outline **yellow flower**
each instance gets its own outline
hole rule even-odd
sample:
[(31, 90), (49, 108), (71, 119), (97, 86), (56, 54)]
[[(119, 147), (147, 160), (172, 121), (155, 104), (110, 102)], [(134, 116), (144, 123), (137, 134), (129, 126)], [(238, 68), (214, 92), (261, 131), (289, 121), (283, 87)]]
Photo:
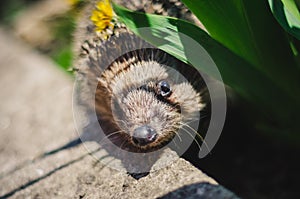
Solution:
[(110, 0), (102, 0), (97, 3), (96, 8), (97, 9), (93, 10), (92, 14), (90, 19), (92, 20), (96, 27), (96, 31), (101, 31), (105, 29), (109, 26), (113, 26), (112, 21), (111, 23), (113, 16), (113, 10), (110, 3)]

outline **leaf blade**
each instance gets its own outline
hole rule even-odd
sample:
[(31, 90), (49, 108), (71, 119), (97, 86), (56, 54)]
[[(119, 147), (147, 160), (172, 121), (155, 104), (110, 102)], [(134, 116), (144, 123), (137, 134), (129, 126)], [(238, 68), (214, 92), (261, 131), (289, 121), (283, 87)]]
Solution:
[(300, 91), (298, 85), (300, 85), (300, 72), (296, 62), (288, 40), (284, 31), (280, 27), (272, 15), (266, 1), (256, 0), (251, 1), (245, 0), (229, 0), (225, 1), (211, 0), (208, 1), (204, 0), (181, 0), (199, 19), (204, 25), (212, 37), (237, 54), (242, 57), (263, 73), (279, 87), (283, 89), (285, 93), (296, 100), (300, 100)]
[(274, 16), (281, 26), (288, 32), (299, 40), (300, 40), (300, 15), (296, 2), (293, 0), (283, 0), (279, 1), (273, 0), (268, 0), (269, 4), (269, 5)]

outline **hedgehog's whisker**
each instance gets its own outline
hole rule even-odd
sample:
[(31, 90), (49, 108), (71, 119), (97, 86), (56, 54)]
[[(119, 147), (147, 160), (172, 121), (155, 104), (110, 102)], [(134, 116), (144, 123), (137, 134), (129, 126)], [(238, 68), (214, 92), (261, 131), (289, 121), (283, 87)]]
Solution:
[(126, 142), (128, 140), (125, 139), (122, 143), (118, 148), (119, 149), (115, 149), (118, 150), (116, 154), (118, 156), (119, 156), (123, 146)]
[[(178, 131), (178, 129), (181, 127), (178, 125), (174, 125), (173, 127), (177, 129), (177, 130), (174, 130), (171, 132), (175, 133), (175, 134), (178, 138), (181, 143), (182, 141), (182, 139), (179, 132)], [(179, 149), (180, 149), (179, 145), (177, 144), (174, 138), (173, 137), (172, 142), (174, 142), (175, 146)]]
[(178, 137), (181, 143), (182, 141), (182, 139), (178, 131), (179, 128), (182, 126), (179, 125), (174, 125), (173, 127), (176, 129), (178, 130), (175, 130), (171, 131), (176, 134)]
[[(179, 145), (177, 144), (174, 138), (173, 137), (172, 141), (176, 147), (176, 148), (180, 149)], [(178, 132), (175, 132), (175, 133), (178, 137), (180, 141), (181, 143), (182, 141), (182, 140)]]
[(114, 120), (117, 122), (122, 122), (123, 123), (125, 128), (127, 129), (125, 130), (129, 130), (129, 128), (126, 121), (117, 119)]
[[(199, 121), (199, 119), (197, 119), (191, 120), (189, 119), (193, 119), (192, 118), (189, 118), (185, 119), (190, 121), (185, 122), (185, 124), (189, 124), (193, 122)], [(180, 122), (180, 124), (181, 124), (181, 123)]]
[[(208, 150), (210, 151), (210, 150), (207, 144), (204, 139), (197, 131), (187, 124), (185, 123), (179, 123), (182, 125), (188, 128), (194, 132), (200, 139)], [(192, 136), (190, 133), (190, 132), (188, 133)], [(197, 142), (196, 138), (195, 141)], [(182, 129), (186, 130), (183, 128), (182, 128)], [(199, 146), (199, 141), (198, 144)], [(201, 148), (200, 149), (201, 151)]]
[(200, 116), (200, 118), (194, 119), (192, 119), (196, 117), (194, 117), (186, 118), (184, 119), (188, 121), (184, 123), (188, 124), (196, 121), (198, 121), (202, 119), (207, 117), (208, 115), (208, 113), (201, 113)]
[(120, 133), (123, 131), (121, 130), (117, 131), (116, 131), (112, 133), (111, 133), (103, 138), (97, 143), (100, 145), (104, 144), (102, 142), (106, 140), (113, 140), (119, 137), (114, 138), (110, 138), (110, 137)]
[[(114, 138), (107, 139), (105, 138), (100, 141), (102, 142), (98, 144), (103, 148), (104, 148), (104, 146), (111, 144), (115, 143), (113, 142), (121, 138), (117, 137), (114, 137)], [(107, 142), (104, 142), (105, 141)]]
[(186, 129), (182, 127), (181, 129), (185, 131), (189, 136), (191, 136), (197, 145), (199, 149), (199, 150), (203, 150), (202, 149), (198, 141), (196, 140), (198, 139), (194, 139), (194, 136), (190, 133), (192, 132), (190, 132)]
[(199, 134), (196, 130), (186, 123), (181, 122), (180, 124), (183, 126), (187, 127), (191, 130), (197, 135), (198, 135), (198, 137), (202, 140), (200, 141), (204, 141), (203, 137)]
[(209, 114), (201, 114), (200, 117), (200, 119), (206, 118), (208, 115)]

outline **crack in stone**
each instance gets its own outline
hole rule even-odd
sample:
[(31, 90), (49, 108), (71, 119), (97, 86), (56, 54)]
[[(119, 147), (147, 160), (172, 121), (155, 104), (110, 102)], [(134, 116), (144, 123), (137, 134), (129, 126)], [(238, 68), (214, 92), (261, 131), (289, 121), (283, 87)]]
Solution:
[[(1, 196), (0, 195), (0, 199), (4, 199), (12, 196), (18, 192), (27, 188), (50, 176), (58, 171), (63, 169), (75, 163), (80, 161), (89, 155), (93, 154), (102, 149), (100, 148), (97, 149), (89, 153), (87, 153), (83, 155), (78, 158), (68, 162), (56, 168), (42, 176), (30, 181), (23, 185)], [(61, 148), (63, 148), (62, 146)]]
[(12, 169), (7, 172), (0, 174), (0, 179), (1, 179), (10, 175), (32, 164), (36, 163), (36, 162), (41, 160), (47, 157), (55, 154), (58, 152), (68, 149), (72, 148), (82, 143), (81, 139), (79, 138), (77, 138), (62, 146), (58, 148), (44, 153), (38, 156), (31, 160), (27, 160), (20, 164), (16, 166)]

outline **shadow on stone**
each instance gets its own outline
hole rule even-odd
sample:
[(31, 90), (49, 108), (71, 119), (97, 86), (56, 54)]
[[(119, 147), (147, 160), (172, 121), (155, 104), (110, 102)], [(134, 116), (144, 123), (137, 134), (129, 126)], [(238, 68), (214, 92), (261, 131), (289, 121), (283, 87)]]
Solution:
[(181, 199), (179, 198), (194, 199), (198, 198), (205, 199), (225, 199), (223, 198), (230, 199), (238, 199), (238, 197), (234, 194), (223, 187), (219, 185), (214, 185), (207, 183), (196, 183), (194, 184), (188, 185), (180, 188), (161, 197), (158, 198), (161, 199)]

